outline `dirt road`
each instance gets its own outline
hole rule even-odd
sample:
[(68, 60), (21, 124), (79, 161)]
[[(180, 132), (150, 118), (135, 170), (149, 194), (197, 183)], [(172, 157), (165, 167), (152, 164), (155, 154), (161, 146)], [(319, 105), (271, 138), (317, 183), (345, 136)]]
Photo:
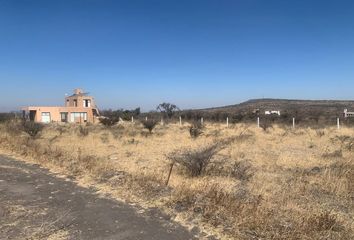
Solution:
[(0, 155), (0, 239), (113, 239), (117, 240), (124, 239), (166, 239), (170, 240), (177, 239), (185, 240), (193, 239), (192, 234), (179, 225), (170, 221), (168, 217), (161, 213), (156, 209), (141, 211), (131, 205), (99, 197), (93, 189), (82, 188), (67, 179), (60, 178), (36, 165), (32, 165)]

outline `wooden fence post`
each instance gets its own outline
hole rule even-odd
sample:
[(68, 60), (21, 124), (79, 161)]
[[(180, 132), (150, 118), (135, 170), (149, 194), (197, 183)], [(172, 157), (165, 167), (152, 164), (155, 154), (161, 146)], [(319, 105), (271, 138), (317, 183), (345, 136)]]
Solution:
[(341, 119), (337, 118), (337, 129), (340, 129), (340, 120)]
[(257, 127), (260, 128), (260, 119), (261, 118), (257, 117)]
[(179, 123), (181, 127), (182, 125), (182, 119), (180, 115), (179, 119)]
[(229, 118), (227, 116), (226, 123), (228, 129), (229, 126)]
[(293, 118), (293, 129), (295, 129), (295, 118)]
[(201, 119), (201, 125), (203, 125), (204, 121), (203, 120), (203, 116)]
[(165, 184), (167, 187), (168, 185), (172, 171), (174, 164), (175, 163), (171, 163), (170, 166), (168, 177)]

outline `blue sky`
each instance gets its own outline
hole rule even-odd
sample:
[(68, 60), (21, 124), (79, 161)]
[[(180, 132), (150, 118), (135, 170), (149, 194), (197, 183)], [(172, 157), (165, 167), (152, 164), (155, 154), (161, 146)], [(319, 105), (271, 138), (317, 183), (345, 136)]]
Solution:
[(76, 0), (38, 1), (0, 0), (0, 111), (14, 110), (24, 105), (62, 105), (64, 94), (76, 87), (82, 87), (96, 97), (100, 108), (134, 108), (140, 106), (145, 111), (153, 109), (163, 101), (172, 102), (183, 108), (199, 108), (233, 104), (252, 98), (339, 99), (354, 99), (354, 1), (300, 0), (223, 0), (160, 0), (140, 1)]

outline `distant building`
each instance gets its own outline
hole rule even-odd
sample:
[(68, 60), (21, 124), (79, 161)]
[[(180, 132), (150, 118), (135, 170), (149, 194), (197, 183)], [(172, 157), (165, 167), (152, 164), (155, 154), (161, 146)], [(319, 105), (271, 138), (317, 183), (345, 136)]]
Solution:
[(265, 111), (265, 115), (276, 115), (280, 116), (280, 114), (281, 116), (280, 111)]
[(35, 106), (31, 106), (22, 108), (24, 118), (30, 120), (30, 121), (46, 123), (55, 122), (59, 122), (82, 123), (87, 122), (94, 123), (97, 116), (99, 116), (99, 112), (94, 101), (94, 98), (86, 93), (84, 93), (82, 89), (75, 89), (73, 95), (65, 97), (65, 106), (61, 107)]
[(346, 118), (350, 117), (354, 117), (354, 112), (348, 112), (348, 110), (346, 109), (344, 109), (344, 117)]

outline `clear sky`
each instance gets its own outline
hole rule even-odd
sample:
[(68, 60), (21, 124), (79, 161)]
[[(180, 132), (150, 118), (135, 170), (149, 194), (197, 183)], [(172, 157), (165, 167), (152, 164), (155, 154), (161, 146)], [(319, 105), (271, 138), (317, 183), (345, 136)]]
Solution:
[(233, 104), (252, 98), (341, 99), (354, 99), (354, 1), (334, 0), (192, 0), (128, 0), (124, 1), (114, 0), (31, 0), (0, 0), (0, 111), (14, 110), (23, 105), (62, 105), (64, 94), (76, 87), (84, 88), (95, 96), (100, 108), (134, 108), (139, 106), (146, 111), (165, 101), (174, 103), (182, 108), (198, 108)]

